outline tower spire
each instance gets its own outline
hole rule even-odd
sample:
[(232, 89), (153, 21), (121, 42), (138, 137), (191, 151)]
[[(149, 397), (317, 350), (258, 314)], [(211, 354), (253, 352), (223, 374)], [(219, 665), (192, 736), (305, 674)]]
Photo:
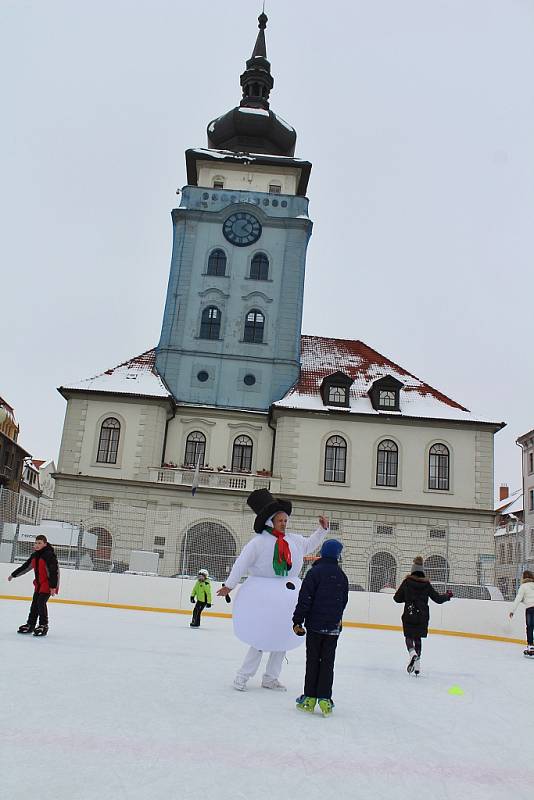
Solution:
[(267, 59), (265, 34), (268, 18), (263, 10), (258, 19), (259, 30), (251, 57), (246, 61), (246, 69), (241, 76), (240, 80), (243, 91), (243, 96), (239, 106), (245, 107), (269, 109), (269, 94), (275, 83), (270, 71), (270, 63)]

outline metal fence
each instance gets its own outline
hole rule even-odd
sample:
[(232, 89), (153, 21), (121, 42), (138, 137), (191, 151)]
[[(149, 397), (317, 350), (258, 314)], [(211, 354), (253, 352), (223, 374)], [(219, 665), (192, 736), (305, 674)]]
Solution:
[[(26, 559), (31, 551), (35, 535), (43, 532), (54, 546), (62, 567), (110, 572), (143, 572), (168, 577), (195, 576), (200, 568), (206, 568), (215, 581), (224, 582), (236, 557), (252, 534), (253, 515), (241, 498), (231, 505), (234, 510), (221, 512), (212, 500), (195, 498), (195, 504), (162, 507), (147, 501), (129, 505), (95, 497), (53, 501), (50, 519), (42, 519), (39, 525), (22, 524), (17, 518), (18, 496), (4, 490), (0, 498), (0, 561), (18, 563)], [(388, 510), (367, 515), (341, 515), (332, 504), (323, 511), (331, 516), (331, 535), (344, 543), (342, 565), (353, 591), (391, 592), (410, 570), (414, 556), (423, 555), (425, 572), (440, 591), (450, 587), (456, 596), (479, 599), (510, 599), (517, 587), (525, 556), (506, 566), (511, 576), (506, 587), (498, 570), (502, 548), (491, 527), (478, 527), (464, 523), (437, 524), (427, 521), (390, 518)], [(316, 515), (299, 513), (297, 508), (290, 521), (290, 530), (309, 535), (317, 525)], [(146, 567), (140, 569), (137, 558), (140, 554)], [(303, 572), (313, 563), (313, 555), (305, 564)]]

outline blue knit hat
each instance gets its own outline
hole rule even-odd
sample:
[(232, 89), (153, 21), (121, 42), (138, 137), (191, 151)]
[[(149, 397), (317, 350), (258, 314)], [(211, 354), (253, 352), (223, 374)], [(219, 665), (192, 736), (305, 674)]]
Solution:
[(324, 542), (321, 548), (321, 556), (326, 557), (335, 558), (336, 560), (340, 557), (343, 547), (342, 543), (337, 540), (333, 539), (329, 539)]

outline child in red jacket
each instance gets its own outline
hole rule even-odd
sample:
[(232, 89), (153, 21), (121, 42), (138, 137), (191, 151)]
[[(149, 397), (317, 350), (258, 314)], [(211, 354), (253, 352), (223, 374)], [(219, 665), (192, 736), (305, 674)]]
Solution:
[(46, 636), (48, 632), (48, 616), (47, 603), (50, 596), (58, 594), (59, 580), (59, 571), (57, 559), (54, 549), (48, 542), (46, 536), (41, 534), (35, 537), (34, 551), (30, 557), (8, 577), (9, 581), (34, 569), (34, 592), (27, 623), (19, 627), (18, 633), (25, 634), (32, 633), (36, 636)]

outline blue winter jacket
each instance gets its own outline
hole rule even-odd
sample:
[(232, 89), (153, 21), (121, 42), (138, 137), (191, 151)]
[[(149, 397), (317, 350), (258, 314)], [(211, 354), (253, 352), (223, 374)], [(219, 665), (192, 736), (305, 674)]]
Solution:
[(305, 624), (306, 628), (314, 632), (327, 633), (339, 633), (343, 612), (348, 601), (348, 581), (347, 577), (338, 564), (336, 559), (329, 557), (322, 557), (314, 564), (305, 577), (301, 587), (296, 608), (293, 617), (293, 624)]

